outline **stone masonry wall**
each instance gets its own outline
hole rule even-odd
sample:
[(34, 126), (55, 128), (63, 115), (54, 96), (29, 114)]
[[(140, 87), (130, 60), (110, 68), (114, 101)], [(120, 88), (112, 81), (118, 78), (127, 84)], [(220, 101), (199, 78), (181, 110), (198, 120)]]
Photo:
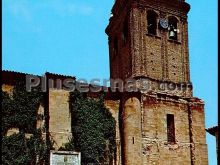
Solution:
[(2, 91), (7, 92), (7, 93), (12, 94), (13, 90), (14, 87), (10, 85), (4, 84), (2, 84)]
[[(143, 116), (142, 120), (143, 138), (143, 164), (166, 165), (177, 165), (181, 164), (183, 165), (187, 165), (191, 164), (190, 145), (189, 123), (188, 114), (187, 101), (168, 101), (164, 98), (160, 98), (149, 96), (143, 96), (143, 108), (142, 112)], [(177, 141), (173, 144), (168, 143), (167, 136), (167, 114), (174, 114), (175, 130), (175, 139)]]
[(207, 165), (208, 163), (208, 157), (206, 140), (205, 121), (204, 104), (203, 102), (193, 101), (192, 99), (192, 101), (190, 104), (191, 117), (192, 121), (191, 125), (192, 133), (192, 138), (194, 145), (192, 146), (193, 148), (192, 157), (193, 155), (192, 161), (193, 159), (194, 165)]
[(121, 142), (120, 137), (119, 122), (119, 108), (120, 102), (119, 100), (113, 101), (115, 100), (105, 100), (105, 104), (106, 108), (108, 108), (112, 114), (112, 115), (115, 119), (116, 123), (116, 146), (117, 144), (116, 162), (114, 162), (114, 165), (121, 165), (122, 162), (121, 157)]
[(122, 125), (124, 126), (122, 127), (123, 135), (123, 147), (122, 145), (124, 156), (124, 165), (142, 165), (142, 149), (141, 122), (141, 107), (140, 100), (136, 97), (128, 97), (123, 100)]
[(55, 149), (58, 149), (70, 140), (72, 136), (71, 129), (71, 115), (69, 105), (69, 91), (59, 90), (50, 89), (49, 92), (49, 133), (51, 137), (51, 138), (55, 143), (54, 145)]

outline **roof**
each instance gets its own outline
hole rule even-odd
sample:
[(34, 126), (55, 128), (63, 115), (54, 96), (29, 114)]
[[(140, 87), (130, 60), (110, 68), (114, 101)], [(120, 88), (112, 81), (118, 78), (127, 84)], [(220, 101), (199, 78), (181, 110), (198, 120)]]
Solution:
[(74, 79), (76, 78), (73, 76), (65, 75), (54, 73), (46, 72), (45, 74), (50, 77), (57, 78), (62, 78), (60, 79), (64, 78), (63, 79), (69, 78)]
[[(2, 73), (2, 84), (8, 85), (12, 85), (13, 86), (17, 84), (15, 83), (21, 82), (25, 82), (26, 80), (26, 76), (29, 75), (41, 78), (43, 76), (37, 75), (35, 75), (27, 73), (18, 72), (16, 71), (2, 70), (1, 75)], [(87, 95), (93, 97), (99, 97), (103, 92), (107, 92), (106, 93), (105, 99), (116, 100), (120, 99), (120, 93), (119, 91), (113, 92), (110, 87), (101, 86), (92, 84), (84, 84), (86, 85), (90, 88), (95, 88), (94, 90), (97, 88), (101, 90), (95, 91), (91, 91), (87, 92)], [(74, 76), (63, 75), (55, 73), (46, 72), (45, 74), (46, 78), (50, 80), (54, 80), (52, 86), (53, 84), (53, 88), (60, 87), (60, 81), (56, 81), (59, 80), (64, 81), (65, 79), (72, 80), (76, 80), (76, 82), (80, 83), (79, 80), (78, 82)], [(83, 84), (82, 82), (81, 84)]]
[(25, 80), (26, 75), (38, 76), (40, 75), (36, 75), (20, 72), (6, 70), (2, 70), (1, 72), (2, 76), (2, 84), (13, 85), (14, 85), (18, 82), (22, 81), (26, 81)]
[[(40, 77), (38, 78), (42, 77), (42, 76), (26, 73), (14, 71), (4, 70), (3, 69), (1, 73), (2, 75), (2, 84), (13, 85), (14, 85), (18, 82), (20, 81), (24, 81), (26, 80), (26, 76), (28, 75), (35, 76)], [(74, 79), (76, 78), (72, 76), (70, 76), (64, 75), (52, 73), (46, 72), (45, 75), (49, 77), (47, 78), (54, 79), (63, 79), (61, 80), (69, 78)]]
[(216, 132), (218, 132), (218, 126), (216, 126), (206, 129), (207, 132), (214, 136), (215, 136)]

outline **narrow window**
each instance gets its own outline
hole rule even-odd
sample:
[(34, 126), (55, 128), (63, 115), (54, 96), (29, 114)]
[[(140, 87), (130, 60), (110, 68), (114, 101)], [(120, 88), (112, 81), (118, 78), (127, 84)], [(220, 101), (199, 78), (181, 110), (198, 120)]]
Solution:
[(174, 119), (174, 115), (170, 114), (167, 114), (167, 138), (169, 143), (175, 143), (175, 128)]
[(147, 14), (147, 26), (148, 34), (155, 35), (157, 34), (157, 14), (153, 11), (148, 11)]
[(118, 53), (118, 41), (117, 36), (114, 40), (114, 44), (113, 51), (114, 55), (117, 55)]
[(122, 36), (123, 44), (126, 45), (128, 36), (128, 25), (126, 20), (128, 19), (126, 19), (123, 26), (123, 31)]
[(169, 33), (169, 39), (176, 40), (178, 40), (178, 20), (174, 17), (169, 17), (168, 21), (169, 25), (168, 29)]

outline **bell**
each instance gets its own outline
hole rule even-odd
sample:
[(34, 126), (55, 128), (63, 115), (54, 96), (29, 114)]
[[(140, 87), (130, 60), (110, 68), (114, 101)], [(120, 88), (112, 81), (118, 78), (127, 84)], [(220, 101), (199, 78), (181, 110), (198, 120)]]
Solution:
[(172, 29), (169, 33), (169, 37), (172, 37), (170, 38), (175, 37), (175, 33)]

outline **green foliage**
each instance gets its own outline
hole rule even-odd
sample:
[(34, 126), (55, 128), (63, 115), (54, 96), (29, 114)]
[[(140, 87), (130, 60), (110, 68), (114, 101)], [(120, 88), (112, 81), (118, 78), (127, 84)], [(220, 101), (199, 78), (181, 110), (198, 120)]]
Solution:
[[(37, 119), (43, 117), (36, 114), (42, 101), (43, 96), (39, 89), (35, 88), (32, 92), (26, 92), (24, 84), (19, 84), (15, 86), (12, 96), (5, 92), (2, 93), (3, 100), (2, 101), (2, 133), (3, 137), (2, 142), (2, 160), (4, 165), (21, 165), (36, 164), (36, 157), (38, 156), (39, 165), (48, 159), (48, 152), (52, 147), (51, 143), (42, 139), (41, 131), (36, 129), (36, 125)], [(70, 101), (72, 120), (72, 130), (74, 137), (62, 150), (69, 150), (80, 151), (82, 154), (82, 164), (92, 163), (95, 164), (102, 164), (106, 163), (109, 164), (113, 159), (116, 150), (115, 135), (115, 121), (108, 109), (105, 108), (103, 97), (95, 99), (85, 97), (81, 94), (77, 92), (70, 93)], [(8, 137), (5, 135), (10, 128), (19, 128), (20, 133), (12, 135)], [(31, 133), (34, 135), (29, 139), (25, 139), (25, 133)]]
[[(2, 164), (7, 165), (23, 165), (36, 164), (36, 159), (38, 156), (38, 164), (43, 164), (41, 163), (48, 158), (44, 157), (49, 155), (46, 153), (51, 146), (51, 145), (46, 144), (45, 140), (42, 138), (41, 131), (36, 129), (36, 124), (38, 116), (37, 112), (41, 103), (42, 103), (43, 95), (39, 88), (32, 89), (32, 92), (27, 92), (25, 88), (25, 83), (20, 83), (15, 86), (11, 95), (6, 92), (2, 93), (2, 135)], [(14, 134), (10, 136), (4, 136), (10, 128), (19, 128), (19, 134)], [(25, 133), (29, 133), (33, 134), (29, 139), (25, 139)]]
[(4, 92), (2, 92), (2, 129), (1, 131), (3, 135), (4, 135), (7, 131), (13, 124), (14, 123), (13, 108), (14, 105), (12, 103), (12, 99), (10, 98), (8, 93)]
[(38, 164), (42, 164), (44, 161), (47, 147), (44, 140), (42, 138), (40, 131), (38, 131), (32, 135), (30, 139), (26, 139), (24, 133), (14, 134), (10, 136), (4, 136), (2, 139), (2, 164), (5, 165), (23, 165), (34, 164), (36, 163), (36, 159), (38, 156)]
[(25, 88), (25, 84), (24, 83), (20, 83), (15, 86), (13, 90), (13, 93), (10, 97), (9, 94), (5, 92), (2, 93), (3, 98), (2, 103), (2, 134), (4, 135), (10, 127), (11, 129), (12, 127), (19, 128), (20, 131), (31, 133), (35, 131), (36, 124), (37, 118), (37, 112), (41, 102), (42, 102), (43, 95), (39, 88), (34, 88), (31, 92), (27, 92)]
[(70, 96), (70, 101), (72, 117), (72, 131), (74, 137), (71, 142), (64, 147), (68, 150), (73, 150), (80, 151), (82, 155), (82, 164), (92, 163), (97, 164), (110, 163), (112, 160), (115, 153), (116, 148), (115, 137), (115, 127), (116, 123), (109, 110), (104, 106), (104, 102), (103, 97), (96, 99), (85, 97), (78, 92), (73, 92)]
[(24, 135), (20, 134), (14, 134), (14, 135), (7, 137), (3, 137), (2, 142), (2, 163), (5, 165), (11, 165), (20, 164), (18, 165), (24, 164), (28, 164), (30, 158), (28, 158), (29, 155), (27, 150), (25, 146), (26, 144), (25, 140)]

